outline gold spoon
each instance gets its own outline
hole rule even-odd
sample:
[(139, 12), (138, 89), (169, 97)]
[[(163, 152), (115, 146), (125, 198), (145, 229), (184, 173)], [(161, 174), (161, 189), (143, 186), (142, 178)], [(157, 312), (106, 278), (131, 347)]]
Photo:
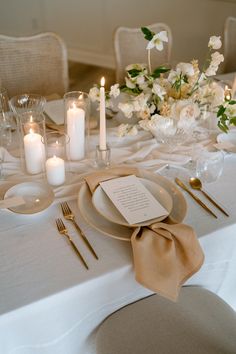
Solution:
[(223, 213), (227, 216), (229, 216), (214, 200), (205, 192), (202, 189), (202, 185), (201, 180), (195, 177), (191, 177), (189, 180), (189, 183), (193, 189), (200, 190), (209, 201)]

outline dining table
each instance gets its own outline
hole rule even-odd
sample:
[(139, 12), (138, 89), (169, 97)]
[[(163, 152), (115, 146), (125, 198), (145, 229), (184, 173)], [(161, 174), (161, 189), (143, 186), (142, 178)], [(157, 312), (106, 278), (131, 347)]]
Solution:
[[(33, 214), (15, 213), (8, 209), (0, 209), (0, 354), (96, 354), (96, 330), (106, 317), (124, 306), (154, 293), (140, 284), (135, 280), (131, 245), (129, 239), (125, 240), (106, 234), (85, 220), (78, 201), (80, 190), (84, 183), (84, 177), (89, 173), (98, 171), (94, 155), (98, 139), (98, 128), (94, 124), (89, 137), (89, 148), (86, 156), (83, 160), (74, 162), (70, 165), (68, 177), (65, 184), (53, 188), (54, 198), (52, 202), (46, 209)], [(201, 269), (185, 282), (184, 286), (194, 285), (203, 287), (215, 293), (236, 310), (236, 279), (235, 275), (236, 263), (236, 153), (224, 151), (224, 167), (221, 175), (215, 182), (204, 184), (204, 189), (228, 212), (229, 217), (225, 216), (208, 201), (203, 200), (217, 215), (217, 219), (211, 216), (185, 192), (175, 184), (174, 175), (186, 181), (192, 172), (188, 167), (190, 162), (189, 153), (192, 148), (178, 147), (170, 152), (166, 151), (149, 132), (142, 131), (136, 136), (117, 137), (117, 128), (108, 122), (107, 137), (111, 151), (111, 160), (108, 169), (114, 166), (134, 167), (156, 176), (161, 176), (169, 181), (183, 196), (186, 202), (187, 210), (183, 222), (194, 229), (204, 253), (205, 259)], [(15, 145), (12, 150), (1, 147), (0, 152), (3, 158), (3, 175), (0, 182), (0, 191), (2, 199), (10, 187), (19, 183), (45, 180), (44, 174), (35, 176), (25, 174), (20, 165), (20, 158), (14, 154)], [(63, 218), (60, 203), (66, 201), (74, 213), (76, 221), (96, 252), (98, 260), (88, 249), (73, 224)], [(72, 239), (85, 258), (90, 269), (86, 269), (63, 237), (57, 230), (55, 220), (62, 217)], [(216, 130), (202, 141), (198, 141), (195, 146), (214, 147), (216, 137), (220, 132)], [(200, 191), (193, 191), (199, 198), (204, 199)], [(180, 208), (177, 203), (174, 208)]]

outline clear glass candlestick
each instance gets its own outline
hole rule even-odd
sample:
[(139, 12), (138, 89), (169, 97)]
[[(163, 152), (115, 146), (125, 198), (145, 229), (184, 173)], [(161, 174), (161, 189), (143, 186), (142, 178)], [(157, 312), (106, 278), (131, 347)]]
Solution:
[(89, 151), (89, 127), (90, 105), (90, 100), (88, 94), (80, 91), (72, 91), (74, 92), (69, 92), (64, 95), (65, 121), (65, 130), (70, 140), (67, 148), (67, 152), (68, 158), (72, 161), (78, 161), (83, 159), (88, 156)]
[(100, 149), (100, 147), (98, 144), (96, 147), (96, 156), (95, 161), (96, 167), (101, 168), (107, 168), (110, 166), (111, 152), (110, 148), (107, 144), (106, 149)]

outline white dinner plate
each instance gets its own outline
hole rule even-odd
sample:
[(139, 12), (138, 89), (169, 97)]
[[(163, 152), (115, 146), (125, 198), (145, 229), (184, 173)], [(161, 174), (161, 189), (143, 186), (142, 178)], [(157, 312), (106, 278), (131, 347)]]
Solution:
[(15, 185), (7, 190), (4, 196), (4, 199), (19, 196), (23, 198), (26, 204), (24, 204), (9, 208), (12, 212), (23, 214), (33, 214), (41, 211), (45, 209), (50, 206), (54, 199), (54, 194), (51, 188), (46, 184), (38, 182), (26, 182)]
[[(96, 210), (93, 205), (91, 193), (86, 183), (81, 186), (78, 196), (78, 206), (81, 213), (86, 222), (95, 229), (100, 232), (106, 235), (120, 240), (129, 241), (133, 232), (133, 228), (121, 225), (116, 224), (106, 219), (100, 214)], [(173, 202), (173, 206), (169, 216), (173, 222), (179, 223), (182, 222), (186, 214), (187, 209), (187, 205), (184, 197), (181, 191), (170, 181), (166, 178), (148, 171), (144, 170), (139, 170), (139, 176), (143, 178), (147, 179), (156, 183), (165, 189), (169, 193), (171, 197)]]
[(164, 219), (170, 214), (173, 204), (172, 198), (167, 191), (156, 183), (142, 178), (138, 178), (139, 180), (155, 198), (162, 206), (166, 209), (167, 213), (156, 218), (147, 220), (148, 221), (138, 223), (136, 224), (130, 225), (126, 220), (121, 214), (100, 186), (98, 186), (93, 194), (92, 198), (92, 202), (95, 208), (100, 214), (111, 222), (129, 227), (140, 226), (146, 226), (151, 224), (155, 222), (158, 222)]

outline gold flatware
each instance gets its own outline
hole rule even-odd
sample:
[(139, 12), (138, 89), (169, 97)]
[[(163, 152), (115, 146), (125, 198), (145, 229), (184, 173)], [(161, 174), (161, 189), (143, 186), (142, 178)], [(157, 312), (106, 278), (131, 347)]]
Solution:
[(90, 269), (89, 268), (86, 262), (78, 249), (71, 238), (68, 233), (68, 231), (65, 226), (63, 222), (59, 217), (57, 220), (56, 218), (56, 223), (59, 233), (67, 237), (71, 246), (86, 268), (86, 269)]
[(74, 225), (85, 243), (91, 252), (97, 260), (99, 259), (95, 251), (88, 240), (79, 226), (76, 222), (75, 219), (75, 217), (69, 206), (67, 202), (63, 202), (62, 204), (61, 202), (61, 207), (63, 215), (66, 220), (70, 220)]
[(179, 178), (175, 178), (175, 182), (190, 195), (193, 199), (209, 213), (216, 218), (218, 217), (202, 202), (196, 195), (191, 192), (188, 188)]
[(202, 189), (202, 185), (201, 180), (195, 177), (191, 177), (189, 180), (189, 183), (192, 188), (197, 190), (201, 191), (206, 198), (216, 207), (223, 213), (227, 216), (229, 217), (229, 214), (219, 205), (203, 190)]

